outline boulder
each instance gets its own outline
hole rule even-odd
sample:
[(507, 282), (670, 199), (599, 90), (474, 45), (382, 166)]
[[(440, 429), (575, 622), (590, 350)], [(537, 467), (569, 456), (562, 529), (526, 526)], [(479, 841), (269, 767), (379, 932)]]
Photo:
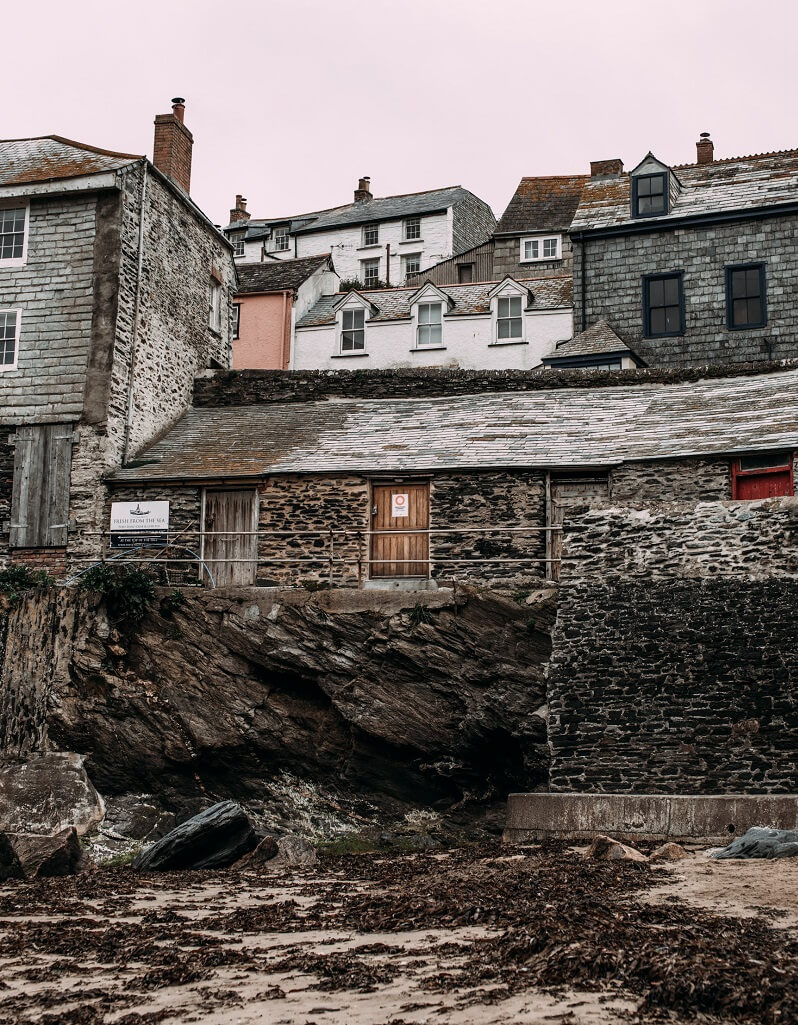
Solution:
[(776, 858), (798, 856), (798, 831), (773, 829), (764, 827), (750, 827), (743, 836), (737, 838), (725, 848), (712, 852), (711, 857), (718, 859), (739, 859)]
[(134, 859), (132, 867), (140, 871), (166, 871), (196, 869), (217, 869), (229, 866), (255, 847), (256, 838), (252, 825), (243, 809), (233, 801), (222, 801), (208, 808), (178, 826)]
[(26, 762), (6, 762), (0, 765), (0, 829), (10, 833), (52, 835), (73, 826), (79, 836), (85, 835), (102, 821), (105, 811), (102, 799), (90, 781), (83, 767), (84, 755), (66, 752), (53, 752), (31, 756)]
[(90, 864), (83, 851), (75, 828), (71, 827), (53, 835), (15, 834), (11, 836), (11, 841), (25, 875), (30, 878), (41, 878), (73, 875), (86, 870)]
[(0, 832), (0, 882), (10, 879), (20, 879), (24, 877), (24, 873), (16, 852), (7, 834)]
[(612, 838), (604, 835), (597, 835), (589, 848), (585, 853), (584, 857), (599, 860), (632, 862), (645, 863), (648, 859), (641, 852), (631, 847), (627, 846)]
[(104, 827), (113, 830), (114, 834), (134, 840), (150, 843), (160, 839), (176, 826), (177, 820), (175, 814), (163, 809), (156, 798), (151, 795), (133, 794), (124, 794), (108, 798)]
[(272, 836), (267, 835), (258, 843), (257, 847), (239, 861), (237, 867), (246, 868), (257, 867), (272, 862), (278, 854), (279, 849), (277, 840)]
[(649, 858), (650, 862), (669, 861), (673, 861), (680, 860), (687, 857), (687, 853), (681, 845), (673, 842), (667, 842), (653, 851)]
[(300, 836), (288, 835), (280, 838), (277, 842), (277, 856), (272, 863), (276, 865), (287, 866), (311, 866), (316, 864), (318, 860), (316, 849), (309, 841)]

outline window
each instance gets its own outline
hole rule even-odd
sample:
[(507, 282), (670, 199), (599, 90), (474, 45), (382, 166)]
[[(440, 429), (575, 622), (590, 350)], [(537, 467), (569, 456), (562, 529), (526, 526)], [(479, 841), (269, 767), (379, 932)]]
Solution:
[(542, 260), (560, 259), (561, 236), (550, 236), (548, 237), (527, 238), (521, 239), (520, 262), (530, 262)]
[(644, 333), (646, 337), (655, 337), (684, 334), (684, 312), (682, 276), (680, 271), (674, 274), (646, 276), (643, 281), (644, 299)]
[(404, 227), (403, 236), (406, 241), (421, 239), (421, 220), (418, 216), (413, 218), (409, 218), (404, 221)]
[(240, 323), (240, 304), (233, 304), (233, 322), (232, 326), (233, 330), (233, 339), (239, 339)]
[(419, 253), (414, 253), (402, 257), (404, 277), (406, 278), (410, 275), (420, 272), (421, 254)]
[(366, 260), (361, 261), (362, 279), (365, 287), (373, 287), (379, 284), (379, 280), (380, 263), (379, 259)]
[(522, 300), (521, 296), (498, 297), (497, 340), (521, 339), (523, 334), (522, 323)]
[(245, 241), (243, 236), (232, 239), (234, 257), (241, 257), (245, 255)]
[(218, 334), (221, 334), (221, 285), (214, 279), (212, 279), (210, 285), (209, 314), (209, 325), (210, 329)]
[(632, 180), (632, 207), (633, 217), (652, 216), (667, 213), (668, 209), (667, 197), (667, 176), (664, 172), (655, 174), (634, 176)]
[(736, 500), (754, 500), (793, 495), (793, 459), (792, 452), (788, 450), (753, 453), (741, 457), (732, 463), (732, 497)]
[(16, 369), (17, 365), (19, 333), (21, 310), (0, 310), (0, 372)]
[(474, 276), (474, 264), (461, 264), (457, 266), (458, 283), (469, 283), (473, 282)]
[(726, 267), (726, 286), (727, 324), (730, 330), (736, 329), (762, 327), (767, 323), (766, 305), (765, 264), (760, 263), (748, 265)]
[(342, 316), (341, 352), (365, 351), (365, 310), (361, 308), (344, 310)]
[(274, 247), (275, 251), (285, 251), (289, 249), (289, 234), (288, 229), (283, 227), (284, 228), (276, 228), (273, 235), (274, 241)]
[(26, 237), (27, 207), (0, 207), (0, 261), (13, 261), (17, 263), (24, 262), (26, 255)]
[(442, 344), (442, 303), (419, 303), (418, 311), (417, 347), (439, 346)]
[(379, 225), (366, 225), (363, 230), (363, 246), (371, 246), (379, 244)]

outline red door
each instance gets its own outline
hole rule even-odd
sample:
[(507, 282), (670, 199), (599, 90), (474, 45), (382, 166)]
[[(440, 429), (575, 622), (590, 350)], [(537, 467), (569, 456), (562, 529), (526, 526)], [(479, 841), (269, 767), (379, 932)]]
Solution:
[[(752, 500), (794, 495), (793, 483), (792, 456), (788, 453), (778, 453), (776, 458), (768, 460), (767, 453), (762, 456), (742, 457), (733, 464), (733, 498), (737, 500)], [(772, 465), (766, 465), (770, 461)]]

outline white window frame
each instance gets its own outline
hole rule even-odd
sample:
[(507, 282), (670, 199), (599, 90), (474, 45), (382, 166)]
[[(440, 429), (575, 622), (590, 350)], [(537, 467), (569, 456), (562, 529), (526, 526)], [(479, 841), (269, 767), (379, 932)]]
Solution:
[[(402, 264), (403, 277), (405, 281), (409, 274), (415, 274), (420, 272), (422, 256), (422, 252), (403, 254), (401, 258)], [(408, 262), (411, 260), (418, 260), (418, 267), (414, 270), (408, 270)]]
[[(443, 303), (437, 299), (427, 301), (422, 301), (416, 304), (415, 313), (416, 330), (415, 335), (415, 349), (435, 349), (444, 347), (443, 320)], [(439, 320), (422, 323), (421, 312), (424, 307), (430, 308), (437, 307), (439, 311)], [(436, 324), (439, 328), (439, 338), (434, 341), (422, 341), (422, 331), (426, 330), (428, 333)]]
[[(558, 234), (550, 234), (524, 237), (520, 239), (519, 263), (529, 263), (558, 260), (562, 259), (562, 236)], [(551, 246), (552, 242), (555, 246), (555, 255), (544, 255), (547, 242)], [(535, 248), (537, 255), (527, 255), (527, 245)]]
[[(273, 251), (278, 252), (284, 252), (289, 250), (290, 246), (290, 230), (287, 228), (281, 227), (279, 228), (275, 228), (273, 234), (273, 242), (274, 246)], [(284, 245), (277, 244), (282, 241), (286, 242)]]
[[(29, 228), (29, 202), (25, 200), (15, 199), (16, 200), (0, 201), (0, 211), (11, 209), (24, 209), (25, 213), (22, 256), (17, 257), (0, 258), (0, 270), (5, 268), (21, 266), (27, 262), (28, 250)], [(0, 252), (3, 250), (0, 245)]]
[(14, 343), (14, 350), (13, 361), (10, 363), (0, 363), (0, 373), (16, 370), (18, 366), (20, 342), (21, 320), (22, 310), (19, 308), (0, 308), (0, 314), (15, 314), (16, 318), (15, 331), (13, 339)]
[(232, 239), (233, 253), (234, 258), (245, 256), (246, 252), (246, 244), (245, 239), (242, 237)]
[[(508, 292), (495, 297), (495, 313), (494, 344), (517, 344), (524, 341), (524, 301), (522, 296), (515, 292)], [(511, 321), (520, 320), (520, 334), (502, 338), (499, 334), (499, 325), (502, 320)], [(511, 302), (516, 299), (520, 305), (520, 312), (519, 316), (514, 316), (502, 317), (500, 312), (501, 310), (501, 301), (507, 301)]]
[(380, 279), (380, 258), (371, 258), (360, 261), (361, 271), (361, 278), (364, 288), (374, 287), (369, 284), (366, 275), (366, 269), (367, 265), (376, 265), (376, 277), (375, 279), (378, 283)]
[[(380, 244), (379, 237), (379, 224), (369, 224), (363, 226), (362, 241), (362, 246), (365, 247), (377, 246)], [(369, 232), (373, 232), (375, 236), (373, 241), (368, 241)]]
[[(337, 350), (339, 355), (348, 356), (366, 355), (366, 309), (360, 306), (350, 306), (342, 309), (339, 322), (339, 334)], [(362, 331), (362, 347), (344, 348), (344, 337), (345, 333), (356, 334)], [(356, 314), (362, 314), (362, 327), (355, 326), (354, 319)], [(353, 322), (352, 327), (346, 327), (346, 320), (347, 314), (351, 315)]]
[(238, 340), (240, 336), (240, 327), (241, 303), (233, 303), (232, 320), (232, 336), (233, 340)]
[(209, 310), (208, 325), (210, 330), (220, 335), (222, 324), (221, 309), (222, 291), (221, 284), (214, 278), (210, 278)]
[[(403, 241), (419, 241), (422, 239), (421, 226), (421, 216), (406, 218), (403, 223)], [(410, 234), (410, 225), (417, 226), (417, 233)]]

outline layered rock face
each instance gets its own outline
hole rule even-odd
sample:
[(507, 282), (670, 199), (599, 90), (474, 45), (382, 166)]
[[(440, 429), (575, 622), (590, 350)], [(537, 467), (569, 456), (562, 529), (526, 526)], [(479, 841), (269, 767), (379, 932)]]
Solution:
[(186, 590), (187, 601), (176, 610), (156, 608), (130, 632), (109, 622), (104, 606), (70, 589), (29, 598), (8, 613), (5, 652), (0, 673), (0, 739), (4, 754), (21, 757), (42, 748), (85, 753), (87, 773), (104, 797), (134, 792), (156, 794), (174, 811), (192, 810), (224, 797), (255, 801), (281, 772), (347, 795), (357, 795), (375, 807), (483, 801), (546, 783), (547, 770), (544, 666), (550, 654), (549, 630), (554, 613), (548, 596), (530, 605), (493, 592), (462, 588), (418, 593), (260, 589), (233, 592)]

